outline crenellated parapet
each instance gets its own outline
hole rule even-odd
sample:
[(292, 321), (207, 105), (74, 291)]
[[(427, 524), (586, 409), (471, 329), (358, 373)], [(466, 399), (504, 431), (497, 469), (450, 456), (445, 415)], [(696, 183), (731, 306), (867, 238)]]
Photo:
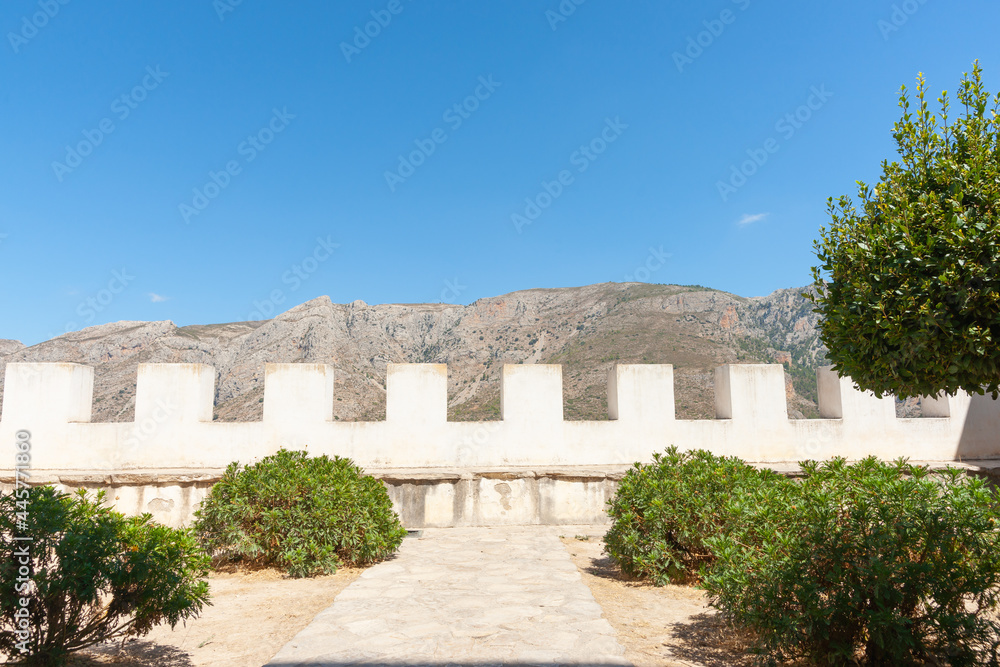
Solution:
[[(447, 367), (442, 364), (388, 364), (386, 420), (375, 422), (333, 422), (334, 368), (321, 364), (266, 364), (263, 421), (238, 423), (212, 421), (215, 369), (201, 364), (141, 364), (138, 370), (134, 422), (90, 424), (95, 370), (82, 364), (8, 364), (0, 423), (0, 442), (13, 443), (16, 431), (27, 430), (32, 434), (32, 469), (106, 471), (220, 468), (235, 460), (250, 462), (284, 447), (350, 457), (368, 469), (445, 468), (495, 468), (515, 466), (612, 466), (647, 460), (673, 443), (685, 449), (702, 448), (756, 462), (789, 462), (842, 455), (853, 460), (868, 455), (942, 461), (1000, 458), (1000, 401), (963, 394), (923, 400), (924, 419), (896, 419), (893, 399), (855, 390), (852, 381), (823, 368), (817, 373), (820, 419), (790, 420), (787, 415), (785, 380), (781, 365), (725, 365), (715, 375), (716, 420), (680, 420), (675, 417), (673, 368), (669, 365), (619, 365), (611, 369), (608, 380), (609, 421), (565, 421), (563, 414), (562, 368), (557, 365), (506, 365), (502, 372), (501, 420), (492, 422), (448, 422), (447, 417)], [(13, 455), (0, 458), (0, 471), (13, 469)]]

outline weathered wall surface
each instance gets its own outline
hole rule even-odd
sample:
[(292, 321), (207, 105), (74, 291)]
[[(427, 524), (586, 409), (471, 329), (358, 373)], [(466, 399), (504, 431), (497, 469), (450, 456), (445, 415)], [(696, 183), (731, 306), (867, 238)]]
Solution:
[(0, 451), (0, 484), (9, 484), (14, 468), (14, 444), (18, 433), (29, 432), (31, 481), (56, 481), (66, 488), (107, 487), (125, 511), (147, 511), (174, 525), (185, 522), (227, 463), (250, 463), (283, 448), (348, 457), (386, 482), (401, 514), (413, 525), (472, 525), (514, 523), (585, 523), (599, 520), (621, 470), (674, 444), (684, 449), (701, 448), (763, 464), (843, 456), (854, 460), (868, 455), (929, 461), (962, 461), (1000, 458), (1000, 400), (963, 394), (924, 401), (925, 419), (896, 419), (892, 397), (880, 398), (855, 390), (850, 380), (823, 369), (817, 375), (821, 420), (789, 420), (781, 365), (727, 365), (716, 369), (716, 420), (675, 420), (673, 367), (666, 365), (618, 365), (608, 378), (609, 421), (564, 421), (561, 366), (551, 365), (506, 365), (502, 372), (501, 420), (490, 422), (447, 422), (447, 367), (442, 364), (389, 364), (385, 422), (333, 422), (334, 369), (322, 364), (267, 364), (261, 422), (213, 423), (214, 368), (197, 364), (143, 364), (138, 369), (135, 422), (91, 423), (94, 369), (78, 364), (8, 364), (0, 423)]
[[(16, 431), (31, 431), (33, 469), (44, 470), (118, 471), (169, 468), (223, 468), (231, 461), (251, 462), (284, 447), (350, 457), (365, 468), (482, 468), (512, 466), (602, 466), (644, 461), (673, 443), (683, 448), (701, 448), (755, 462), (794, 461), (840, 455), (853, 459), (869, 455), (943, 461), (1000, 458), (1000, 408), (988, 397), (960, 395), (923, 403), (933, 418), (896, 419), (891, 397), (879, 398), (854, 390), (851, 381), (822, 369), (818, 375), (821, 420), (789, 420), (781, 365), (726, 365), (716, 371), (716, 414), (715, 420), (678, 420), (674, 418), (673, 371), (670, 365), (626, 365), (614, 367), (608, 383), (610, 420), (601, 422), (564, 421), (560, 365), (506, 365), (502, 377), (502, 419), (494, 422), (447, 422), (447, 366), (438, 364), (389, 364), (385, 422), (332, 422), (333, 368), (317, 364), (268, 364), (266, 369), (263, 421), (226, 424), (212, 421), (215, 370), (200, 364), (140, 364), (134, 423), (91, 423), (93, 368), (75, 364), (8, 364), (0, 424), (0, 443), (13, 443)], [(13, 456), (0, 458), (0, 470), (13, 468)]]

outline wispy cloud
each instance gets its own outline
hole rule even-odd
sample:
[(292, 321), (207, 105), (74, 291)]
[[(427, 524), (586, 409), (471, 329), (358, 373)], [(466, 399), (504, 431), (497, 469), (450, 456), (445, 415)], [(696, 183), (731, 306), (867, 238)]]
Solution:
[(162, 296), (152, 292), (148, 294), (151, 302), (156, 303), (166, 301), (170, 299), (171, 297)]
[(766, 218), (770, 213), (759, 213), (757, 214), (744, 214), (738, 222), (739, 225), (742, 226), (748, 225), (762, 220)]

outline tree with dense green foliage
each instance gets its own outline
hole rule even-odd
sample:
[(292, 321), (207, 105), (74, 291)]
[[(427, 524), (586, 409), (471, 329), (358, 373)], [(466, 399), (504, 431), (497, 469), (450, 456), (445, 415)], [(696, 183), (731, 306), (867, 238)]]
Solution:
[(847, 196), (828, 202), (832, 222), (814, 246), (820, 265), (813, 268), (821, 336), (836, 371), (853, 379), (860, 389), (906, 397), (954, 393), (961, 388), (969, 393), (997, 392), (1000, 387), (1000, 161), (1000, 95), (992, 97), (984, 87), (979, 61), (963, 78), (957, 96), (962, 112), (953, 119), (947, 93), (940, 96), (940, 116), (929, 111), (924, 78), (918, 77), (915, 111), (911, 111), (909, 92), (903, 87), (899, 103), (904, 113), (893, 129), (900, 160), (883, 162), (881, 180), (873, 188), (859, 181), (859, 208)]
[(282, 450), (248, 467), (232, 462), (196, 513), (195, 528), (203, 544), (219, 562), (238, 561), (282, 568), (295, 578), (332, 573), (341, 565), (367, 565), (389, 557), (397, 550), (406, 534), (381, 481), (365, 475), (349, 458), (309, 457), (306, 452)]
[(111, 639), (146, 635), (155, 625), (166, 622), (172, 625), (197, 616), (209, 599), (207, 577), (209, 560), (191, 531), (171, 528), (153, 522), (149, 514), (131, 518), (105, 507), (103, 490), (93, 500), (82, 490), (75, 495), (62, 494), (49, 486), (40, 486), (0, 495), (0, 650), (14, 660), (22, 660), (31, 665), (64, 665), (72, 651)]

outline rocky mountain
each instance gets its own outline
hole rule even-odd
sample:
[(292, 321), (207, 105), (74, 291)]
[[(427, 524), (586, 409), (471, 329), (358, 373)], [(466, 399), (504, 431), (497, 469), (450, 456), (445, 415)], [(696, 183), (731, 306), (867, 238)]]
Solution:
[(4, 339), (0, 339), (0, 357), (11, 354), (25, 347), (20, 341)]
[(818, 317), (799, 289), (780, 290), (766, 297), (746, 298), (698, 286), (608, 283), (572, 288), (527, 290), (477, 301), (469, 305), (332, 303), (328, 297), (313, 299), (267, 321), (177, 327), (171, 322), (120, 322), (87, 328), (27, 348), (16, 341), (0, 340), (0, 371), (9, 362), (70, 361), (96, 366), (94, 421), (129, 421), (134, 413), (136, 364), (150, 362), (193, 362), (211, 364), (216, 368), (216, 419), (230, 421), (261, 419), (265, 362), (321, 362), (335, 366), (335, 420), (371, 420), (384, 418), (387, 362), (436, 362), (449, 364), (449, 418), (455, 420), (491, 419), (499, 416), (499, 377), (503, 363), (563, 363), (566, 419), (607, 419), (606, 376), (614, 363), (671, 363), (675, 367), (677, 411), (680, 418), (710, 418), (714, 416), (713, 368), (723, 363), (762, 362), (786, 364), (790, 415), (807, 417), (816, 415), (814, 369), (825, 357), (816, 329)]

